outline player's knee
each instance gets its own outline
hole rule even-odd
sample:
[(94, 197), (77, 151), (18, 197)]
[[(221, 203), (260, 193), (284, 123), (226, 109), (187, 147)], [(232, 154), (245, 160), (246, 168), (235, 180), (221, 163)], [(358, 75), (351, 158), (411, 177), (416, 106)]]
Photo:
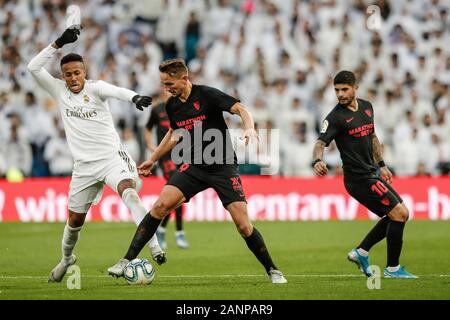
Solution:
[(242, 236), (247, 237), (251, 235), (252, 231), (252, 227), (250, 223), (239, 223), (235, 225), (238, 231)]
[(405, 205), (402, 205), (398, 208), (396, 216), (397, 220), (401, 221), (402, 222), (406, 222), (408, 220), (409, 216), (409, 211)]
[(153, 215), (159, 218), (163, 218), (164, 217), (170, 212), (171, 208), (170, 204), (167, 201), (163, 200), (157, 200), (153, 206), (151, 211)]
[(404, 205), (400, 205), (397, 207), (389, 213), (389, 218), (392, 220), (396, 221), (405, 222), (408, 220), (409, 216), (409, 210)]
[(85, 219), (85, 214), (70, 214), (69, 217), (69, 223), (68, 221), (69, 226), (75, 228), (83, 226)]
[(134, 180), (130, 179), (125, 179), (121, 181), (120, 181), (117, 187), (117, 191), (119, 195), (120, 196), (122, 197), (124, 191), (128, 189), (134, 189), (136, 188), (136, 184)]
[(406, 206), (402, 205), (402, 207), (400, 213), (402, 221), (405, 222), (409, 219), (409, 211)]

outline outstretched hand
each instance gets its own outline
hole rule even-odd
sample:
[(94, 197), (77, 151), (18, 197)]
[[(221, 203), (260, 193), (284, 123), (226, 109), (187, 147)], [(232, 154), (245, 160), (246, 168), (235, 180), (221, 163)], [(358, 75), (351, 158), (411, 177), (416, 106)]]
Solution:
[(55, 42), (55, 43), (59, 49), (60, 48), (64, 46), (66, 44), (75, 42), (80, 34), (80, 30), (76, 28), (69, 29), (68, 27), (63, 33)]
[(153, 160), (149, 159), (145, 161), (137, 167), (139, 175), (145, 176), (146, 177), (150, 175), (151, 175), (151, 171), (155, 164), (155, 163)]

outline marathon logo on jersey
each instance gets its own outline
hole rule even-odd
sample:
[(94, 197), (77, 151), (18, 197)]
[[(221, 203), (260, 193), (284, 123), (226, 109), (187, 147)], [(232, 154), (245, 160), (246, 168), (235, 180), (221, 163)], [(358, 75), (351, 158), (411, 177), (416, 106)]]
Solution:
[(373, 133), (374, 125), (372, 122), (371, 124), (367, 124), (356, 128), (350, 129), (348, 132), (348, 134), (358, 138), (366, 136), (372, 133)]
[(76, 107), (72, 110), (68, 109), (66, 109), (66, 116), (70, 118), (71, 117), (76, 117), (82, 119), (90, 119), (96, 117), (98, 114), (96, 110), (85, 111), (84, 112), (82, 107)]
[(176, 121), (177, 125), (179, 128), (183, 128), (187, 130), (191, 130), (193, 129), (201, 123), (207, 118), (206, 115), (200, 115), (200, 116), (181, 121)]

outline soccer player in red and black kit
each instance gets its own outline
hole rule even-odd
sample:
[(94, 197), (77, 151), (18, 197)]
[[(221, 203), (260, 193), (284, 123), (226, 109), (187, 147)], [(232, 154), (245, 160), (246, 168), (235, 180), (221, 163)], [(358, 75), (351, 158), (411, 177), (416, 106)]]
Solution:
[(334, 77), (334, 84), (335, 92), (339, 102), (323, 121), (319, 137), (315, 145), (313, 153), (313, 164), (315, 173), (319, 176), (324, 176), (327, 172), (327, 167), (323, 160), (324, 149), (334, 139), (340, 152), (343, 165), (345, 187), (348, 193), (359, 202), (381, 218), (375, 226), (366, 236), (357, 248), (351, 250), (348, 254), (349, 261), (354, 262), (366, 276), (372, 276), (368, 256), (369, 250), (377, 243), (386, 237), (387, 241), (387, 266), (384, 270), (384, 277), (389, 278), (418, 278), (407, 271), (399, 263), (403, 240), (403, 232), (409, 213), (401, 198), (391, 185), (392, 175), (383, 160), (381, 152), (381, 145), (375, 133), (374, 120), (374, 111), (370, 102), (356, 98), (357, 85), (354, 74), (349, 71), (341, 71)]
[[(167, 102), (166, 109), (170, 123), (170, 129), (149, 160), (141, 164), (138, 168), (139, 173), (145, 176), (149, 175), (154, 163), (176, 146), (179, 141), (176, 137), (178, 129), (184, 129), (184, 133), (188, 132), (190, 136), (183, 135), (182, 143), (188, 143), (188, 148), (183, 149), (183, 162), (164, 187), (158, 199), (151, 210), (144, 218), (138, 227), (127, 253), (117, 264), (107, 269), (110, 274), (116, 276), (122, 276), (127, 263), (136, 257), (155, 232), (163, 219), (167, 214), (198, 193), (210, 187), (216, 191), (224, 207), (229, 211), (236, 226), (249, 248), (264, 267), (272, 283), (284, 283), (288, 282), (274, 264), (269, 253), (262, 236), (250, 222), (247, 211), (247, 204), (238, 171), (236, 156), (232, 148), (230, 136), (223, 115), (224, 111), (240, 116), (244, 125), (244, 137), (246, 144), (252, 138), (257, 138), (253, 120), (251, 114), (240, 104), (238, 100), (212, 87), (192, 84), (188, 77), (188, 69), (183, 59), (172, 59), (164, 62), (159, 66), (161, 81), (164, 87), (172, 96)], [(214, 149), (213, 159), (203, 156)], [(199, 142), (196, 136), (199, 130), (201, 137)], [(185, 149), (189, 149), (188, 156), (184, 153)]]
[[(170, 128), (170, 122), (165, 109), (167, 97), (170, 96), (166, 91), (161, 92), (161, 94), (163, 101), (157, 104), (152, 108), (149, 120), (146, 125), (145, 137), (148, 148), (153, 153), (157, 147), (153, 143), (153, 138), (152, 129), (156, 126), (156, 137), (158, 145), (160, 144)], [(185, 249), (189, 247), (183, 228), (182, 206), (175, 209), (175, 223), (176, 231), (175, 235), (176, 243), (180, 248)], [(171, 159), (170, 153), (167, 153), (157, 162), (162, 172), (165, 179), (169, 180), (172, 175), (177, 169), (175, 164)], [(168, 214), (161, 223), (156, 232), (157, 239), (162, 249), (166, 251), (167, 245), (166, 239), (165, 237), (167, 224), (170, 219), (170, 214)]]

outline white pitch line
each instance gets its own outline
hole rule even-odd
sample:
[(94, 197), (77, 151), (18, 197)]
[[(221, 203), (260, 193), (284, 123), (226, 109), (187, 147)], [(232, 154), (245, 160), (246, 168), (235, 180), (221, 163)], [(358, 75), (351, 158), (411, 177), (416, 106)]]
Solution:
[[(228, 275), (161, 275), (157, 277), (162, 278), (224, 278), (245, 277), (249, 278), (254, 277), (267, 277), (264, 275), (260, 275), (240, 274), (234, 275), (230, 274)], [(299, 277), (322, 278), (350, 278), (354, 277), (363, 278), (363, 275), (353, 274), (285, 274), (286, 277)], [(47, 279), (47, 276), (0, 276), (0, 280), (3, 279), (7, 280), (24, 279)], [(417, 275), (420, 277), (425, 277), (423, 278), (432, 277), (450, 277), (450, 274), (429, 274), (425, 275)], [(109, 278), (109, 275), (89, 275), (83, 276), (82, 274), (81, 278)]]

